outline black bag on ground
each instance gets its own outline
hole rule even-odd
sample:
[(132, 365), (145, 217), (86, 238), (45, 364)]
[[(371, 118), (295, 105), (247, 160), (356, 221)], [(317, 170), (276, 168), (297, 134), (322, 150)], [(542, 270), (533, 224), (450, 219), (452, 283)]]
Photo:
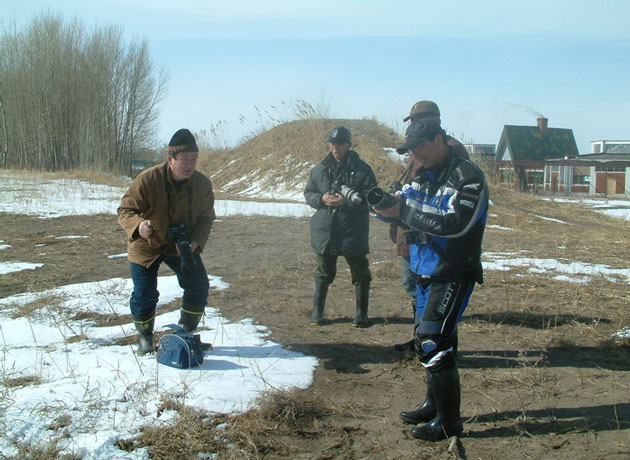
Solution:
[(171, 367), (182, 369), (186, 369), (199, 366), (204, 362), (204, 354), (198, 334), (194, 335), (178, 325), (171, 324), (166, 326), (175, 332), (172, 334), (164, 334), (160, 339), (158, 343), (157, 352), (156, 356), (158, 363)]

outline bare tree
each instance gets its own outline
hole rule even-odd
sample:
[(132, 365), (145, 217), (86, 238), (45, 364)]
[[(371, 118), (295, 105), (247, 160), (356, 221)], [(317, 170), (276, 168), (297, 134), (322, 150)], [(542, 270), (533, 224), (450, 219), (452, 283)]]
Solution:
[(53, 170), (92, 169), (131, 173), (131, 162), (134, 152), (149, 147), (153, 141), (160, 105), (166, 90), (167, 75), (162, 71), (157, 72), (150, 59), (148, 40), (125, 42), (121, 28), (112, 25), (98, 28), (88, 34), (80, 22), (75, 20), (67, 24), (58, 16), (45, 14), (35, 18), (23, 31), (3, 29), (0, 39), (0, 166), (7, 167)]

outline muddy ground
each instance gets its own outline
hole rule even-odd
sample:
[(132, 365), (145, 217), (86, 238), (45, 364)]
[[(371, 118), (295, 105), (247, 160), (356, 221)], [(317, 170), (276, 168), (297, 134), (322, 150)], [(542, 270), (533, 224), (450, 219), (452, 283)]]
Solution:
[[(203, 256), (208, 272), (231, 284), (228, 290), (211, 292), (209, 303), (230, 320), (249, 318), (271, 329), (270, 339), (296, 351), (317, 357), (320, 362), (307, 395), (329, 409), (287, 435), (286, 429), (252, 434), (252, 449), (242, 458), (349, 459), (401, 459), (436, 458), (503, 459), (525, 458), (630, 459), (630, 349), (628, 341), (610, 340), (611, 334), (628, 325), (629, 280), (612, 282), (600, 278), (585, 284), (558, 281), (544, 273), (536, 274), (520, 268), (509, 271), (487, 271), (485, 284), (477, 287), (460, 328), (460, 370), (465, 431), (455, 452), (448, 452), (449, 441), (430, 443), (412, 439), (397, 413), (418, 406), (424, 394), (424, 373), (412, 355), (395, 351), (392, 344), (412, 338), (411, 311), (400, 285), (399, 264), (383, 223), (372, 221), (370, 260), (373, 274), (369, 329), (350, 328), (354, 307), (354, 293), (346, 263), (340, 258), (338, 278), (331, 287), (325, 313), (330, 323), (322, 327), (309, 327), (314, 259), (309, 243), (307, 219), (260, 217), (230, 217), (218, 219)], [(107, 255), (125, 252), (124, 236), (113, 215), (48, 219), (0, 214), (2, 239), (11, 242), (11, 248), (2, 251), (2, 260), (44, 263), (43, 268), (0, 276), (0, 297), (80, 282), (128, 276), (127, 261), (107, 259)], [(494, 203), (489, 223), (513, 229), (487, 229), (484, 251), (527, 251), (528, 257), (557, 258), (607, 264), (617, 268), (628, 268), (628, 226), (594, 216), (579, 224), (582, 211), (548, 210), (548, 216), (574, 220), (569, 224), (537, 219), (524, 203), (510, 204), (506, 195)], [(65, 235), (89, 235), (89, 239), (53, 239)]]

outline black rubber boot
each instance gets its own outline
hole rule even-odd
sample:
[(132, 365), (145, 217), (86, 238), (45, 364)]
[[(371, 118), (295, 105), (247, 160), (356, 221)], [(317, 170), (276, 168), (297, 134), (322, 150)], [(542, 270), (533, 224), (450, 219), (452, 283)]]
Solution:
[(356, 311), (355, 318), (351, 326), (360, 328), (367, 327), (369, 324), (367, 313), (368, 313), (369, 300), (370, 282), (360, 282), (355, 285)]
[[(177, 323), (189, 333), (193, 333), (197, 327), (203, 315), (203, 308), (201, 312), (193, 311), (198, 308), (182, 306), (180, 309), (180, 321)], [(194, 334), (194, 340), (201, 348), (205, 352), (211, 351), (213, 347), (211, 343), (202, 342), (199, 334)]]
[(196, 312), (194, 307), (189, 308), (184, 306), (180, 307), (180, 319), (178, 322), (179, 325), (189, 332), (194, 331), (197, 327), (203, 315), (203, 311), (199, 312)]
[(324, 324), (324, 318), (323, 314), (329, 285), (330, 284), (321, 282), (316, 282), (314, 288), (313, 307), (311, 315), (310, 326), (320, 326)]
[(437, 441), (445, 439), (451, 436), (459, 436), (463, 431), (463, 425), (460, 418), (460, 384), (457, 366), (452, 356), (452, 364), (448, 367), (433, 372), (432, 379), (432, 385), (436, 409), (436, 416), (427, 424), (412, 428), (410, 432), (414, 438), (432, 441)]
[(154, 352), (153, 337), (153, 333), (155, 317), (155, 313), (154, 312), (148, 315), (140, 316), (133, 315), (133, 321), (139, 336), (139, 343), (136, 354), (141, 356), (150, 353)]
[(427, 369), (426, 374), (426, 380), (427, 390), (425, 399), (421, 406), (414, 410), (410, 411), (404, 411), (399, 414), (403, 422), (416, 424), (430, 422), (436, 415), (436, 408), (435, 404), (434, 391), (432, 387), (432, 374)]

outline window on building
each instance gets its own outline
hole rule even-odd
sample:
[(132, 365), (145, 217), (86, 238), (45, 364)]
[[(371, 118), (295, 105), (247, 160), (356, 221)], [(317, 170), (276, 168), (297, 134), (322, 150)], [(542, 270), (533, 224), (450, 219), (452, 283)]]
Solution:
[(606, 149), (606, 153), (628, 154), (630, 153), (630, 144), (628, 143), (612, 143), (608, 144), (607, 142)]
[(597, 172), (625, 172), (626, 168), (622, 166), (599, 166), (595, 168)]
[(573, 185), (585, 185), (590, 184), (590, 176), (584, 175), (574, 174), (572, 181)]

